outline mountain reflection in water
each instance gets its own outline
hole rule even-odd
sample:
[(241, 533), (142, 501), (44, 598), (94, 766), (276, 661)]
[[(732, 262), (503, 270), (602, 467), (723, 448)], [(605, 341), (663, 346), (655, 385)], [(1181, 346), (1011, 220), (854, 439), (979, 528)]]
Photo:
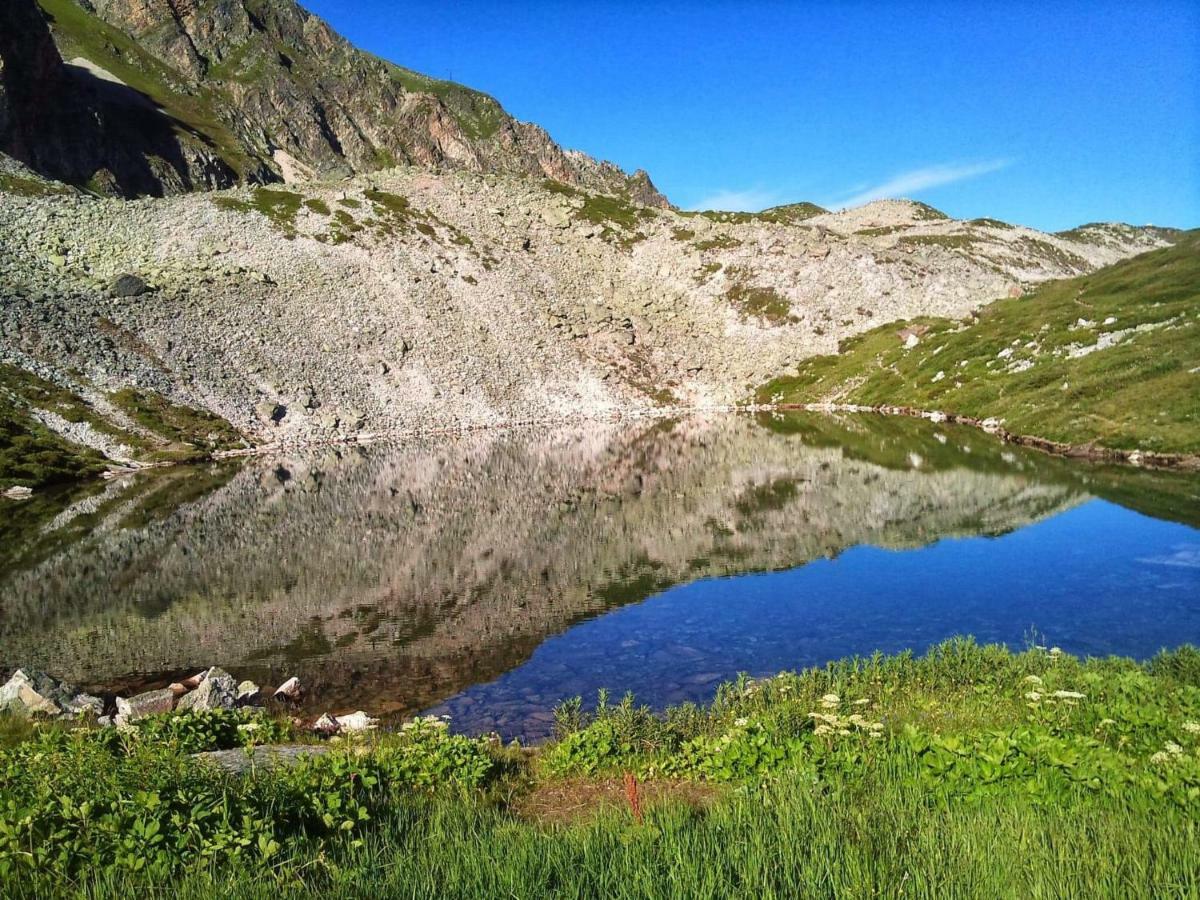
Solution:
[[(393, 446), (346, 447), (119, 480), (21, 504), (0, 535), (0, 668), (31, 664), (98, 690), (154, 686), (212, 664), (268, 682), (300, 674), (314, 708), (404, 715), (445, 702), (459, 727), (539, 737), (549, 728), (548, 708), (567, 695), (633, 688), (654, 704), (709, 697), (716, 683), (744, 670), (759, 672), (816, 663), (848, 653), (919, 646), (961, 630), (1013, 641), (1030, 624), (1043, 628), (1087, 591), (1106, 613), (1094, 625), (1107, 631), (1095, 647), (1135, 653), (1156, 633), (1168, 603), (1175, 643), (1200, 639), (1200, 570), (1195, 565), (1200, 488), (1194, 477), (1083, 466), (1012, 448), (970, 429), (875, 417), (820, 417), (795, 414), (492, 432)], [(1088, 561), (1070, 563), (1073, 541), (1119, 540), (1136, 526), (1132, 545), (1086, 585), (1055, 577)], [(938, 541), (1003, 534), (1044, 523), (1003, 541)], [(947, 603), (946, 578), (961, 579), (959, 608)], [(1157, 521), (1110, 504), (1088, 503), (1098, 496), (1168, 521)], [(1124, 629), (1128, 651), (1111, 645), (1113, 624)]]

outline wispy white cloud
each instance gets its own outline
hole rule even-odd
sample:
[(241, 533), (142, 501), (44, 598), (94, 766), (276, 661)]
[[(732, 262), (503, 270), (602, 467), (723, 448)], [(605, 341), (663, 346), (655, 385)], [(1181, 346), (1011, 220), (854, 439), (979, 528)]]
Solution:
[(847, 208), (861, 205), (875, 200), (908, 196), (918, 191), (962, 181), (998, 171), (1012, 165), (1013, 159), (995, 159), (988, 161), (964, 164), (939, 164), (920, 168), (901, 173), (877, 185), (860, 189), (848, 197), (829, 205), (835, 208)]
[(690, 208), (695, 211), (712, 210), (740, 212), (755, 212), (780, 203), (777, 192), (755, 188), (743, 190), (719, 190), (703, 198)]

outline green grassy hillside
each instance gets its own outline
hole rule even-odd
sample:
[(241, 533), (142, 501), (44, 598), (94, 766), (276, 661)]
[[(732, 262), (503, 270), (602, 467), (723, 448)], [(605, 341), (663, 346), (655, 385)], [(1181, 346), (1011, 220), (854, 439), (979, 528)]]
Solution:
[(967, 321), (931, 318), (884, 326), (842, 343), (839, 354), (805, 360), (793, 376), (776, 379), (757, 391), (759, 402), (893, 404), (1001, 420), (1009, 431), (1067, 443), (1164, 452), (1200, 452), (1200, 231), (1183, 233), (1176, 245), (1132, 258), (1083, 277), (1048, 283), (1025, 297), (998, 300)]

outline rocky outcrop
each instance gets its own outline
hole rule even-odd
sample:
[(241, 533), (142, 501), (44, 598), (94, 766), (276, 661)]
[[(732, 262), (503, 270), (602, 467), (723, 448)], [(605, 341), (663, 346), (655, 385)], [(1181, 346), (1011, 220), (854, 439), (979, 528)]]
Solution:
[(234, 173), (202, 138), (181, 136), (179, 125), (141, 94), (84, 66), (66, 64), (53, 40), (45, 18), (34, 0), (7, 0), (0, 9), (0, 152), (24, 163), (38, 173), (64, 182), (122, 195), (157, 194), (232, 185)]
[(34, 0), (7, 0), (0, 14), (0, 48), (5, 86), (0, 106), (0, 150), (55, 178), (121, 196), (172, 193), (229, 185), (237, 180), (256, 182), (351, 175), (402, 164), (533, 175), (632, 198), (645, 205), (668, 205), (644, 172), (628, 175), (615, 166), (560, 148), (539, 126), (514, 121), (491, 96), (409, 71), (355, 49), (320, 20), (289, 0), (78, 0), (45, 1), (54, 41)]

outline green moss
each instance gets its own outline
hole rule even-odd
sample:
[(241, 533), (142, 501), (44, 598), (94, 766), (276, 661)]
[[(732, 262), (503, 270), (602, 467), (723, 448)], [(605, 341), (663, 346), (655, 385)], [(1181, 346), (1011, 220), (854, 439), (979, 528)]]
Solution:
[(10, 174), (0, 173), (0, 193), (6, 193), (21, 196), (37, 197), (44, 196), (53, 196), (71, 193), (70, 188), (65, 185), (33, 178), (28, 178)]
[(326, 202), (318, 198), (309, 198), (304, 201), (304, 206), (313, 212), (326, 217), (330, 216), (331, 212), (330, 208)]
[(347, 197), (338, 199), (338, 203), (343, 206), (352, 209), (358, 209), (362, 207), (362, 202), (355, 198)]
[[(1108, 447), (1170, 452), (1200, 453), (1200, 232), (1189, 232), (1173, 247), (1144, 254), (1085, 276), (1047, 283), (1027, 297), (998, 299), (966, 323), (930, 318), (911, 323), (929, 328), (916, 347), (907, 349), (898, 333), (902, 322), (884, 326), (843, 342), (838, 355), (807, 359), (792, 376), (776, 380), (757, 391), (761, 401), (812, 402), (830, 400), (871, 405), (894, 404), (1002, 420), (1008, 430), (1074, 444), (1097, 442)], [(1126, 332), (1113, 346), (1080, 354), (1108, 332)]]

